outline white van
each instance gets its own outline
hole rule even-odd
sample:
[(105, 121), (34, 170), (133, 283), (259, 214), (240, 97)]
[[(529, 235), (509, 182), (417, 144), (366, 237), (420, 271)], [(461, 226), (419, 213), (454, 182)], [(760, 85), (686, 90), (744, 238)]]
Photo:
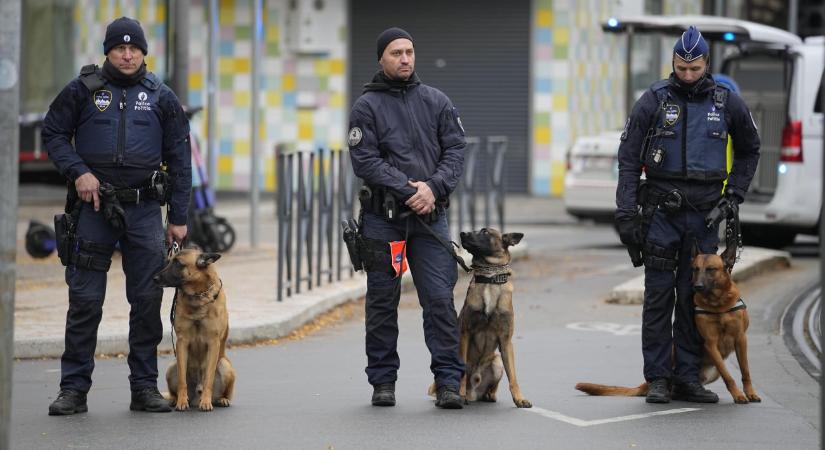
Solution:
[[(778, 247), (790, 244), (798, 233), (818, 234), (819, 220), (822, 203), (823, 110), (821, 101), (823, 74), (825, 70), (825, 38), (820, 36), (804, 39), (783, 30), (742, 20), (705, 16), (636, 16), (612, 18), (603, 24), (604, 31), (623, 33), (655, 33), (677, 36), (691, 25), (696, 25), (708, 41), (727, 44), (722, 51), (720, 71), (736, 81), (758, 127), (761, 141), (760, 161), (746, 200), (740, 211), (744, 240), (749, 244)], [(713, 64), (718, 64), (720, 57), (711, 54)]]

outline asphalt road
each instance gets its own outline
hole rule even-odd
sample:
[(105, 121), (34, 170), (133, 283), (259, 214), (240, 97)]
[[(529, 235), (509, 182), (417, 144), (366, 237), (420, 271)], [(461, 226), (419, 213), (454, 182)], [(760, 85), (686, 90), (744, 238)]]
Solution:
[[(818, 255), (803, 249), (788, 270), (765, 274), (740, 285), (750, 313), (749, 352), (754, 383), (763, 403), (736, 406), (720, 381), (710, 386), (722, 399), (716, 406), (676, 402), (665, 405), (647, 405), (642, 398), (591, 398), (572, 389), (578, 381), (631, 385), (641, 383), (640, 306), (608, 305), (603, 300), (611, 287), (636, 275), (610, 227), (586, 226), (513, 226), (509, 231), (524, 231), (533, 256), (513, 265), (517, 332), (515, 338), (516, 363), (522, 391), (535, 407), (529, 410), (515, 408), (503, 381), (495, 404), (472, 404), (460, 411), (437, 410), (425, 392), (432, 379), (421, 324), (421, 311), (414, 294), (404, 294), (400, 315), (399, 352), (402, 360), (397, 389), (398, 406), (389, 409), (369, 406), (371, 390), (365, 379), (362, 306), (357, 304), (351, 317), (298, 341), (228, 351), (238, 374), (234, 406), (209, 413), (193, 411), (162, 414), (130, 413), (126, 359), (99, 359), (87, 414), (64, 417), (47, 417), (47, 406), (58, 390), (59, 361), (20, 361), (15, 364), (11, 444), (13, 449), (84, 448), (286, 448), (290, 449), (553, 448), (713, 448), (786, 449), (819, 447), (819, 383), (804, 371), (784, 343), (779, 331), (781, 314), (796, 292), (818, 279)], [(456, 290), (459, 305), (467, 285), (463, 280)], [(737, 379), (736, 361), (727, 361)], [(171, 358), (161, 357), (162, 372)]]

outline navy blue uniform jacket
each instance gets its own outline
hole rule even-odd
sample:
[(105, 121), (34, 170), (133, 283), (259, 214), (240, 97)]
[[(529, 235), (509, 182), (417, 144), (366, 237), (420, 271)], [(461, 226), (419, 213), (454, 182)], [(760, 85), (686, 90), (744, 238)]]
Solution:
[(438, 89), (422, 84), (414, 73), (409, 81), (403, 82), (390, 80), (380, 71), (369, 84), (365, 85), (365, 92), (354, 103), (350, 116), (349, 149), (354, 172), (369, 185), (387, 187), (399, 200), (405, 200), (415, 194), (416, 189), (408, 185), (408, 181), (426, 181), (436, 199), (446, 199), (455, 188), (463, 171), (464, 132), (457, 112), (448, 97)]
[[(617, 221), (629, 220), (636, 214), (637, 190), (642, 170), (641, 154), (645, 136), (654, 121), (659, 106), (656, 94), (649, 88), (636, 103), (627, 121), (618, 152), (619, 175), (616, 197), (617, 208), (615, 217)], [(726, 192), (733, 195), (741, 202), (744, 198), (755, 172), (759, 157), (760, 142), (755, 123), (744, 101), (735, 92), (729, 92), (725, 106), (728, 112), (725, 117), (733, 146), (733, 163), (728, 178)], [(694, 180), (649, 180), (661, 190), (681, 189), (687, 196), (689, 201), (696, 204), (721, 198), (722, 182), (701, 183)], [(715, 82), (710, 74), (694, 88), (687, 92), (675, 80), (675, 75), (671, 74), (669, 90), (682, 101), (695, 101), (701, 96), (712, 96), (715, 88)]]
[(79, 77), (71, 81), (53, 101), (44, 121), (42, 139), (50, 158), (61, 174), (73, 182), (83, 174), (91, 172), (99, 179), (121, 188), (137, 188), (144, 184), (153, 171), (159, 169), (161, 161), (167, 164), (172, 184), (168, 220), (171, 224), (186, 225), (191, 188), (191, 150), (189, 144), (189, 123), (176, 95), (151, 72), (147, 72), (144, 78), (134, 86), (120, 87), (107, 80), (102, 88), (91, 93)]

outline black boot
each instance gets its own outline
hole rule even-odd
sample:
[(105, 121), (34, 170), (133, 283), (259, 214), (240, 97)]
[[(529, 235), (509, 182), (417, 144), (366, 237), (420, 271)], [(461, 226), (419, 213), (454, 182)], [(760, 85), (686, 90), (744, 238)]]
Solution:
[(674, 385), (673, 394), (674, 400), (682, 400), (690, 402), (703, 403), (717, 403), (719, 400), (718, 395), (704, 388), (700, 382), (690, 382), (688, 383), (678, 383)]
[(646, 396), (646, 403), (669, 403), (671, 400), (671, 395), (668, 380), (664, 378), (659, 378), (649, 382), (648, 392)]
[(374, 385), (374, 390), (371, 401), (373, 406), (395, 406), (396, 401), (395, 398), (395, 383), (385, 383), (385, 384)]
[(172, 409), (168, 400), (164, 399), (156, 387), (152, 387), (136, 391), (132, 391), (130, 407), (130, 410), (135, 411), (160, 412), (170, 412)]
[(445, 409), (463, 409), (463, 402), (461, 397), (459, 394), (459, 390), (458, 386), (446, 385), (438, 387), (437, 394), (437, 398), (435, 404), (437, 407)]
[(72, 389), (61, 389), (56, 399), (49, 405), (49, 415), (71, 415), (77, 413), (88, 412), (86, 394)]

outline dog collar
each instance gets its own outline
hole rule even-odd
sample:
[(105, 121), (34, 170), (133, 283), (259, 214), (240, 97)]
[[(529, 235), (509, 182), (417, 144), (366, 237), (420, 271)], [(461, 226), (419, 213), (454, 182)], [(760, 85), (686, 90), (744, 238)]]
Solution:
[[(205, 290), (199, 293), (194, 294), (191, 296), (202, 298), (206, 297), (209, 293), (215, 286), (215, 284), (212, 284)], [(223, 280), (219, 279), (219, 287), (210, 300), (210, 302), (215, 301), (218, 297), (222, 288), (222, 281)]]
[(501, 273), (491, 277), (487, 277), (479, 275), (474, 275), (474, 280), (476, 283), (489, 284), (504, 284), (508, 282), (510, 274), (508, 273)]
[(704, 309), (697, 306), (695, 308), (695, 314), (724, 314), (732, 312), (743, 309), (746, 309), (746, 306), (743, 300), (740, 298), (736, 304), (730, 309), (726, 311), (722, 312), (716, 312)]

